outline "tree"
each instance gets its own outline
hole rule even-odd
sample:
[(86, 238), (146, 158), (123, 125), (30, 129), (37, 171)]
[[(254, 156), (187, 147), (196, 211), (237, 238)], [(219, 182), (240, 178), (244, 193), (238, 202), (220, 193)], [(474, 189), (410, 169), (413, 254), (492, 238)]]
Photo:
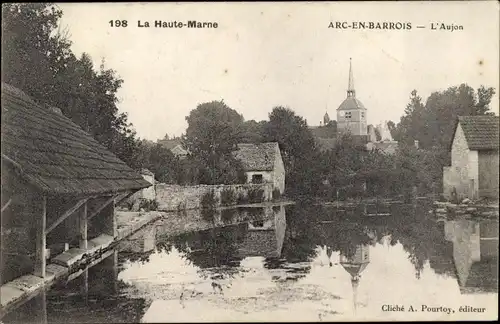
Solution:
[(117, 107), (118, 99), (116, 94), (123, 82), (113, 70), (105, 69), (103, 63), (98, 71), (95, 70), (91, 58), (85, 53), (78, 59), (70, 50), (71, 43), (65, 34), (56, 28), (63, 13), (57, 6), (49, 3), (28, 3), (26, 4), (7, 4), (2, 6), (2, 20), (3, 44), (2, 63), (3, 81), (21, 89), (41, 103), (59, 107), (65, 115), (132, 167), (139, 168), (136, 134), (127, 120), (127, 115), (119, 112)]
[(267, 122), (265, 121), (256, 122), (255, 120), (251, 120), (243, 123), (241, 127), (242, 127), (241, 133), (242, 133), (241, 139), (241, 143), (251, 143), (255, 144), (264, 142), (265, 138), (264, 132)]
[(402, 116), (400, 122), (395, 128), (393, 136), (396, 140), (412, 144), (414, 140), (418, 140), (422, 148), (429, 149), (433, 147), (437, 147), (445, 151), (452, 137), (453, 126), (457, 116), (472, 116), (489, 114), (490, 105), (492, 97), (495, 93), (495, 89), (482, 86), (475, 90), (466, 84), (462, 84), (458, 86), (451, 87), (444, 91), (440, 92), (433, 92), (428, 98), (424, 106), (422, 102), (422, 98), (418, 96), (416, 90), (412, 91), (409, 104), (405, 110), (405, 115)]
[(240, 182), (244, 180), (242, 177), (243, 171), (241, 163), (232, 157), (232, 152), (237, 149), (237, 144), (241, 141), (242, 133), (243, 117), (237, 112), (229, 107), (222, 101), (214, 101), (198, 105), (196, 109), (192, 110), (186, 118), (188, 125), (183, 141), (186, 147), (192, 156), (191, 163), (198, 163), (198, 182), (207, 184), (230, 183)]
[(319, 190), (321, 181), (320, 180), (321, 175), (318, 169), (319, 151), (316, 147), (315, 141), (312, 134), (309, 129), (305, 120), (301, 117), (296, 115), (291, 109), (283, 107), (275, 107), (269, 115), (269, 122), (265, 125), (264, 132), (266, 142), (278, 142), (284, 162), (287, 180), (286, 182), (288, 192), (293, 195), (309, 194), (313, 195)]
[(140, 153), (139, 161), (141, 166), (148, 169), (155, 174), (155, 179), (161, 183), (176, 184), (182, 182), (182, 170), (179, 159), (168, 149), (159, 143), (155, 143), (145, 140), (141, 140), (138, 146)]

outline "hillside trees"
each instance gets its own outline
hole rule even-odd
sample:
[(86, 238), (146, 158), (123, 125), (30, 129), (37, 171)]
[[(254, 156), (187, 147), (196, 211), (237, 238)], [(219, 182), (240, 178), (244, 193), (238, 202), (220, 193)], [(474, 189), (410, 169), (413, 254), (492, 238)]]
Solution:
[(93, 65), (91, 58), (85, 53), (78, 59), (70, 49), (71, 43), (66, 34), (58, 29), (59, 21), (63, 14), (57, 6), (49, 3), (2, 4), (2, 26), (3, 38), (2, 67), (3, 81), (19, 88), (43, 103), (61, 108), (63, 113), (132, 167), (139, 168), (138, 153), (136, 134), (124, 113), (119, 112), (117, 106), (118, 100), (117, 93), (123, 82), (112, 70), (105, 68), (103, 63), (98, 70)]

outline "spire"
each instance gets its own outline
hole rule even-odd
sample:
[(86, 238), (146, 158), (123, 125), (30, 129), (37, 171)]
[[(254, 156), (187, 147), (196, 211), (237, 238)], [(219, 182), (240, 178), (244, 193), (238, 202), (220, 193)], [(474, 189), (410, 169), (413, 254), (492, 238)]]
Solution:
[(349, 71), (349, 77), (347, 95), (349, 97), (355, 97), (354, 81), (352, 67), (352, 58), (350, 58)]

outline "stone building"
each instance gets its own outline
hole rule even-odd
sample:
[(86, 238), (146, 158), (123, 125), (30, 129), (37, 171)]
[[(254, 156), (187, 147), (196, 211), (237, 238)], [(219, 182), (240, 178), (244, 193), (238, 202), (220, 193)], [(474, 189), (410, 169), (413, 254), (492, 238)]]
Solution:
[(239, 143), (237, 150), (233, 152), (235, 158), (241, 161), (247, 177), (247, 182), (257, 184), (267, 182), (272, 183), (274, 189), (278, 189), (283, 194), (285, 190), (285, 172), (284, 165), (278, 143), (276, 142), (270, 142), (272, 143), (248, 144)]
[(443, 168), (443, 193), (446, 198), (451, 199), (454, 197), (459, 198), (467, 198), (474, 199), (486, 197), (493, 198), (498, 198), (499, 174), (499, 116), (464, 116), (458, 118), (455, 123), (451, 145), (449, 149), (451, 153), (451, 166), (447, 166)]
[(62, 114), (60, 110), (48, 107), (30, 97), (20, 90), (2, 83), (2, 125), (1, 132), (2, 164), (1, 253), (0, 282), (4, 283), (21, 276), (32, 274), (43, 279), (52, 274), (46, 267), (48, 259), (57, 261), (60, 255), (82, 255), (100, 248), (103, 242), (111, 243), (118, 234), (114, 210), (115, 204), (150, 184), (78, 126)]

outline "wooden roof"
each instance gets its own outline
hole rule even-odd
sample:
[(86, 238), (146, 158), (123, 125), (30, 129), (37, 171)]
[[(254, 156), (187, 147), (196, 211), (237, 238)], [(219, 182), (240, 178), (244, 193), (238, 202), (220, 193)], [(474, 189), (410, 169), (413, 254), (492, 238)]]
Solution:
[(21, 177), (43, 192), (56, 195), (78, 195), (85, 196), (112, 193), (149, 187), (150, 183), (144, 180), (140, 174), (134, 171), (69, 119), (52, 108), (45, 108), (20, 90), (2, 83), (2, 127), (1, 131), (2, 163), (8, 163), (17, 170)]
[(463, 130), (470, 150), (499, 150), (499, 116), (461, 116), (457, 118)]

